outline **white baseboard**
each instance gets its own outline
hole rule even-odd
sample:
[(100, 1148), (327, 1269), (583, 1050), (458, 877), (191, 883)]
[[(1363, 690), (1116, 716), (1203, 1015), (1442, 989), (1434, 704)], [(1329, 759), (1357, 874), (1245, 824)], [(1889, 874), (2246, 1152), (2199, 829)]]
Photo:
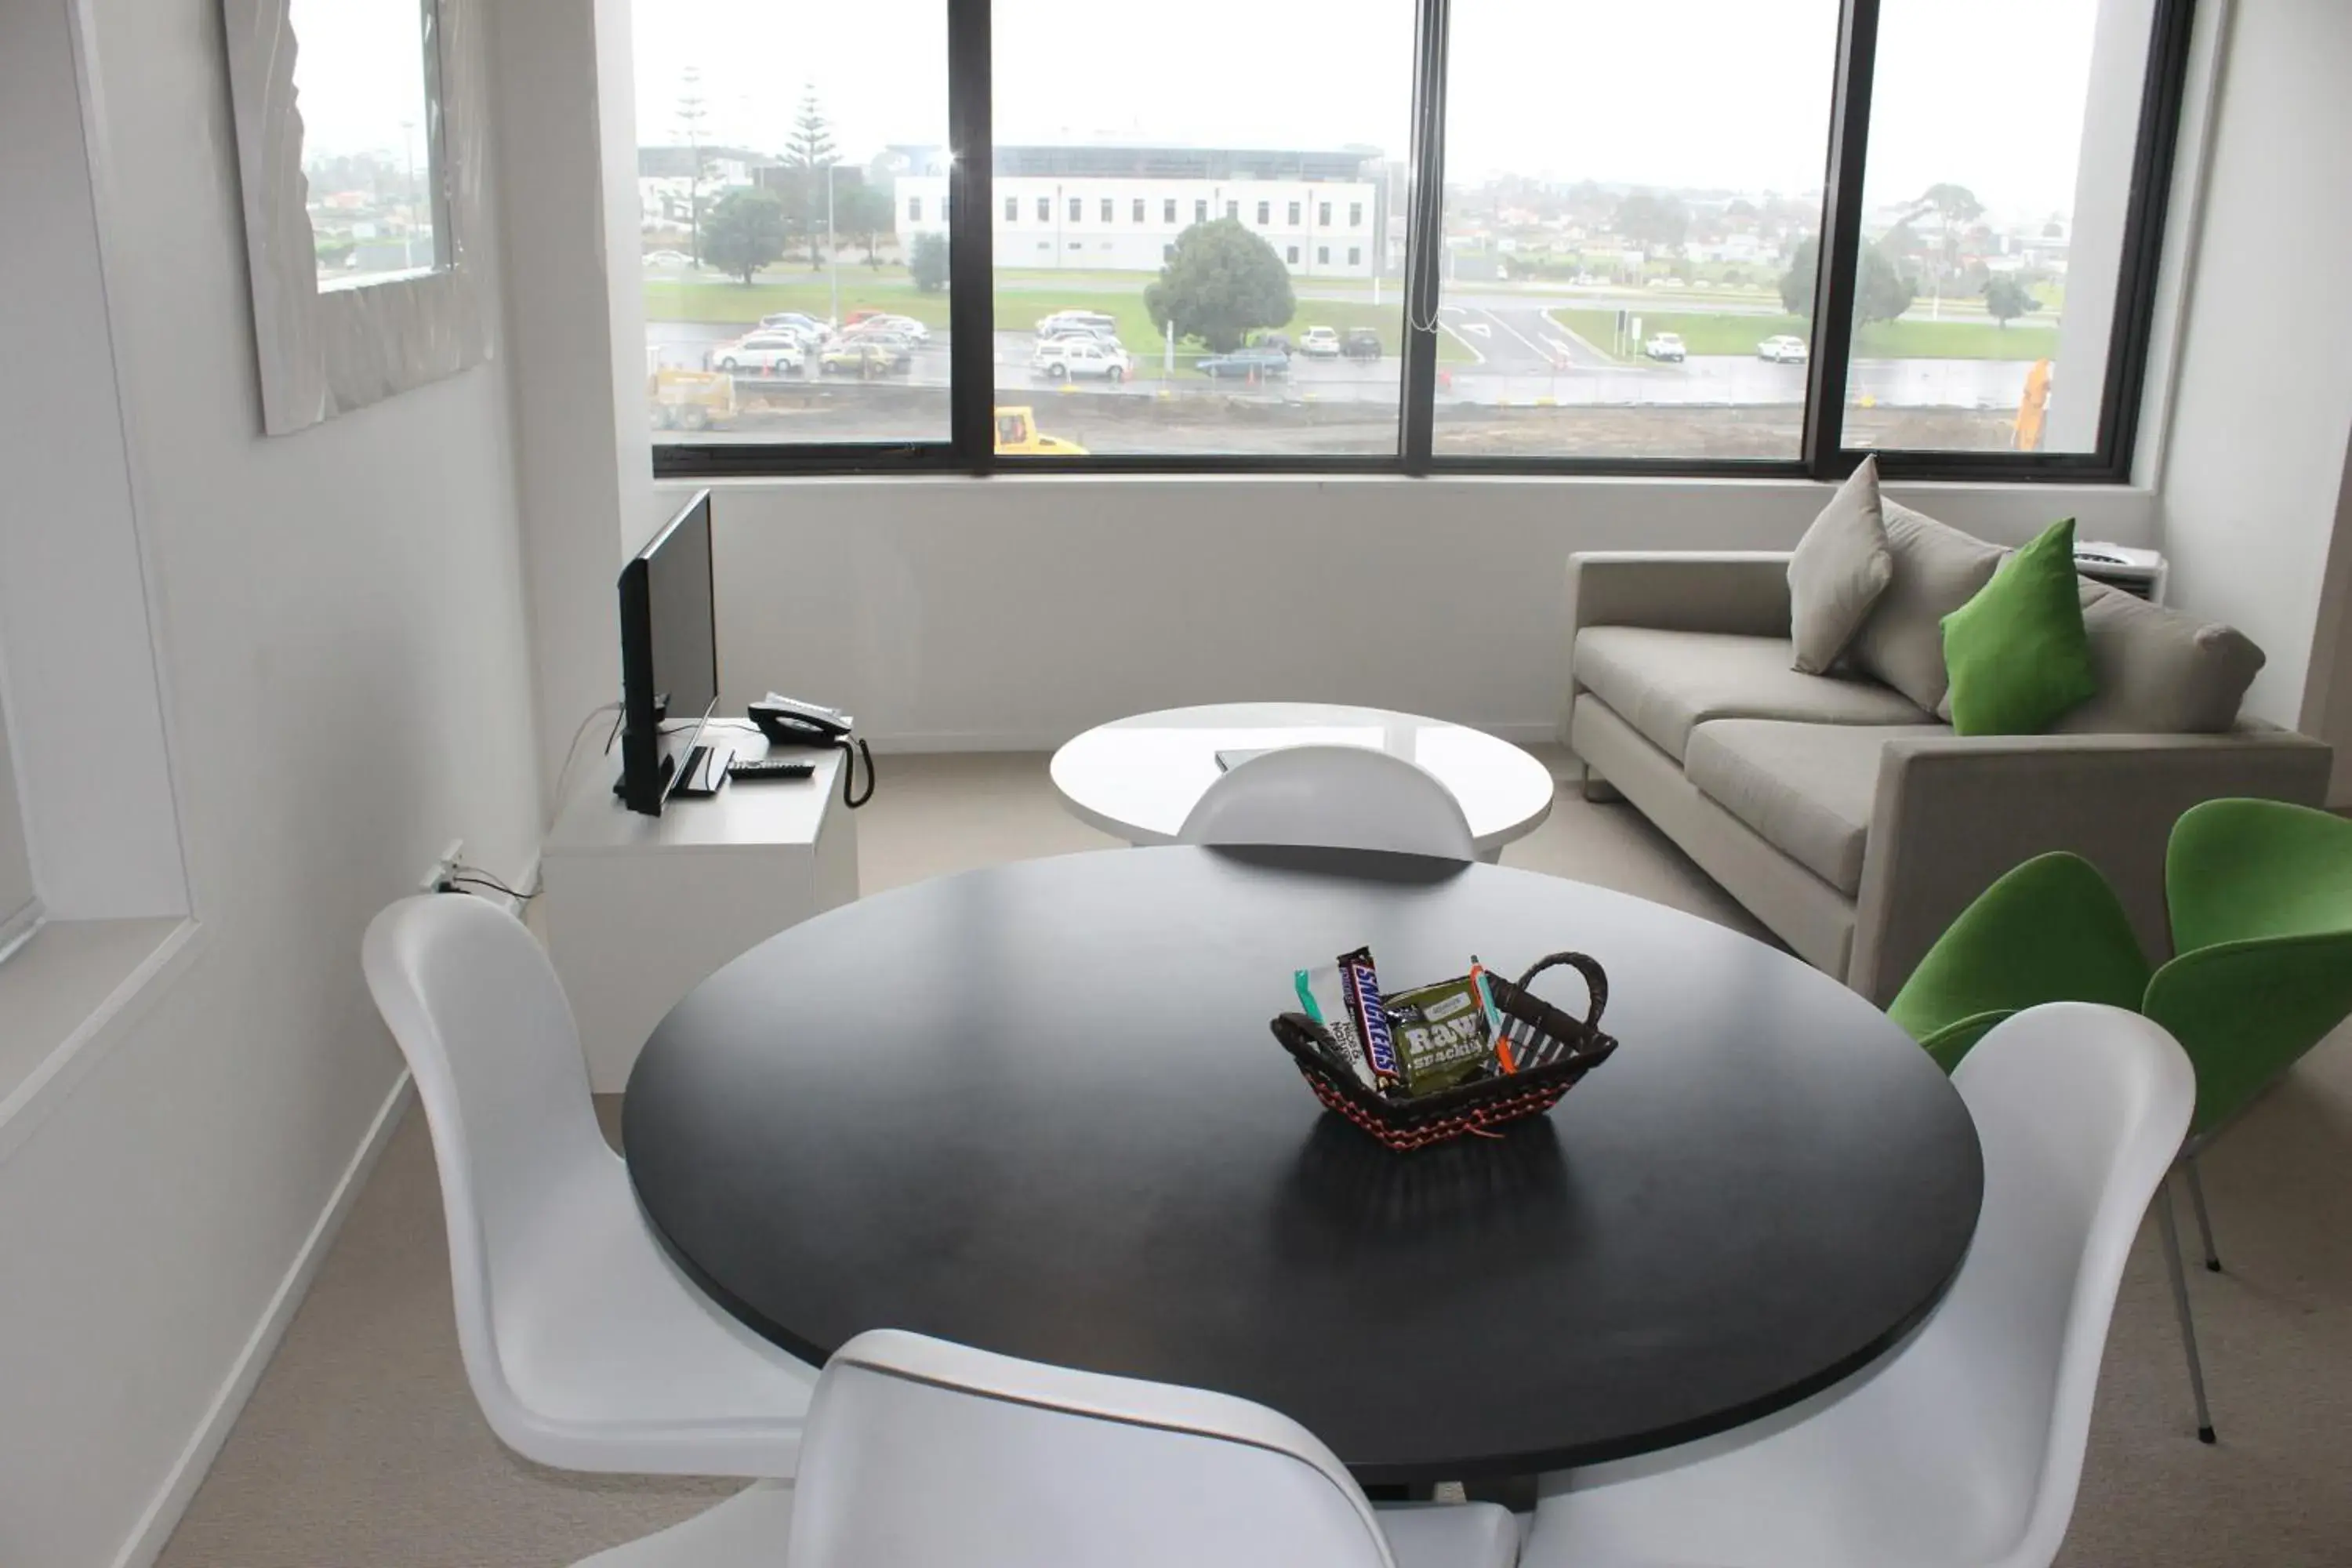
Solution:
[(205, 1415), (114, 1561), (111, 1568), (148, 1568), (160, 1554), (268, 1363), (357, 1196), (390, 1139), (414, 1093), (410, 1076), (404, 1068)]

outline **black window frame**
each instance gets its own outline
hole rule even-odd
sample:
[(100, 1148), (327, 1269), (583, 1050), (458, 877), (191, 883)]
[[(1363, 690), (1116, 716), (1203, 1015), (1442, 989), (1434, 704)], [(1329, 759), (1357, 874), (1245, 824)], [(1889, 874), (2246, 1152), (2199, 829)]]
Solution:
[[(1290, 472), (1843, 479), (1870, 456), (1890, 481), (2129, 483), (2145, 398), (2166, 220), (2189, 73), (2195, 0), (2157, 0), (2141, 95), (2095, 450), (2085, 454), (1849, 447), (1843, 440), (1880, 0), (1842, 0), (1826, 162), (1822, 235), (1801, 451), (1791, 458), (1455, 456), (1433, 450), (1443, 207), (1444, 145), (1446, 55), (1452, 0), (1418, 0), (1404, 285), (1406, 317), (1396, 452), (1373, 455), (1148, 454), (1039, 457), (994, 453), (993, 224), (953, 224), (954, 211), (994, 213), (991, 0), (942, 0), (948, 14), (950, 143), (957, 149), (942, 207), (950, 221), (950, 420), (946, 439), (900, 442), (656, 444), (653, 462), (656, 479), (773, 478), (831, 473), (1204, 472), (1241, 474)], [(1349, 228), (1362, 228), (1362, 203), (1350, 203)], [(1045, 222), (1052, 222), (1051, 197), (1038, 196)]]

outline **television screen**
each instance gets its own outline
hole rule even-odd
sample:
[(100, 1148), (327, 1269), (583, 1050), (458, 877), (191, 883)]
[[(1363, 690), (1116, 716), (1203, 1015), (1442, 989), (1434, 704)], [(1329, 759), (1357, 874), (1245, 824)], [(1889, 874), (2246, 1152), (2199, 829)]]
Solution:
[(717, 700), (719, 684), (715, 637), (709, 491), (698, 493), (623, 571), (620, 585), (624, 691), (624, 798), (631, 809), (657, 815), (673, 779), (666, 758), (687, 752)]

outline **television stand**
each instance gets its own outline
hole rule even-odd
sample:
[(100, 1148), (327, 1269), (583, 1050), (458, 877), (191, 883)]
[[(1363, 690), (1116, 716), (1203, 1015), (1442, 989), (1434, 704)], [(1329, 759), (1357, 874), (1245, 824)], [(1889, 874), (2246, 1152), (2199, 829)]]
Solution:
[[(562, 804), (541, 852), (541, 910), (549, 950), (576, 1021), (594, 1091), (620, 1092), (642, 1045), (672, 1005), (723, 964), (785, 928), (855, 899), (858, 891), (855, 817), (841, 805), (840, 752), (795, 751), (785, 753), (814, 765), (808, 780), (724, 788), (704, 798), (674, 794), (658, 817), (631, 813), (611, 791), (621, 762), (616, 749)], [(718, 749), (749, 759), (767, 754), (764, 739), (730, 727)]]

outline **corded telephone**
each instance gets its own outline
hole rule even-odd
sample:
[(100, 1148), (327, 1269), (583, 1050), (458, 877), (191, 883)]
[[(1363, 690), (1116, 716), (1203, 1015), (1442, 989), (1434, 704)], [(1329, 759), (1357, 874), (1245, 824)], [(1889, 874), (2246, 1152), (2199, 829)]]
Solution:
[[(854, 718), (839, 710), (772, 693), (747, 706), (748, 716), (772, 746), (843, 750), (849, 759), (843, 776), (844, 805), (854, 811), (870, 800), (875, 787), (874, 765), (866, 742), (853, 736)], [(866, 782), (864, 793), (853, 792), (859, 760), (864, 760)]]

